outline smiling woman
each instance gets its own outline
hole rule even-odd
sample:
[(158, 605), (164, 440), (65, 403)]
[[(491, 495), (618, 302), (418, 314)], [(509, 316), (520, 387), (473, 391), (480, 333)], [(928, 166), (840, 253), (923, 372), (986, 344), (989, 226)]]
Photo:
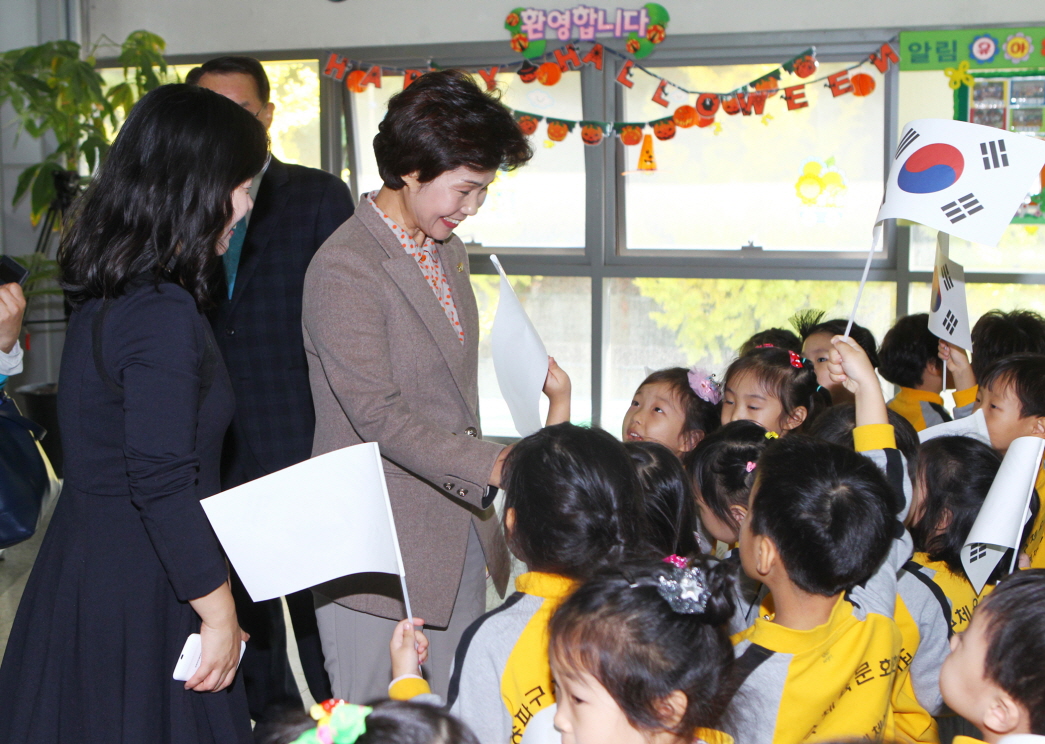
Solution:
[[(522, 167), (533, 154), (510, 111), (461, 72), (443, 71), (425, 74), (391, 99), (373, 146), (383, 186), (363, 196), (357, 213), (330, 238), (312, 261), (305, 281), (303, 325), (317, 419), (313, 456), (362, 442), (379, 443), (412, 603), (431, 631), (428, 668), (433, 690), (445, 697), (452, 655), (465, 628), (485, 610), (485, 568), (502, 594), (508, 579), (508, 557), (501, 529), (491, 505), (506, 450), (481, 438), (478, 405), (478, 311), (469, 281), (468, 260), (463, 243), (454, 233), (462, 221), (476, 214), (497, 171)], [(386, 642), (405, 610), (399, 588), (364, 574), (317, 587), (317, 617), (335, 697), (364, 700), (386, 696), (390, 670)]]

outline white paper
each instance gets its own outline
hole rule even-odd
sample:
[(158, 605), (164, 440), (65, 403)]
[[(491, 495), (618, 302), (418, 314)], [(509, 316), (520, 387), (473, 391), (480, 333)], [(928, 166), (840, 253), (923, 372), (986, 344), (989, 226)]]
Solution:
[(921, 119), (905, 125), (891, 164), (885, 199), (875, 222), (890, 218), (908, 219), (957, 237), (995, 247), (1020, 206), (1032, 190), (1037, 191), (1036, 179), (1045, 161), (1045, 142), (1030, 136), (970, 123), (941, 119)]
[(990, 439), (982, 409), (979, 409), (969, 416), (940, 424), (924, 429), (918, 433), (920, 442), (925, 442), (931, 439), (942, 436), (964, 436), (974, 438), (990, 446)]
[(1012, 442), (962, 549), (961, 554), (963, 566), (975, 590), (978, 594), (1004, 554), (1010, 548), (1018, 548), (1023, 529), (1030, 516), (1030, 503), (1045, 446), (1045, 440), (1037, 437), (1019, 437)]
[(971, 331), (967, 307), (964, 274), (964, 268), (947, 257), (942, 245), (947, 237), (942, 232), (937, 249), (931, 290), (928, 325), (930, 332), (940, 338), (968, 351), (972, 348)]
[(366, 443), (327, 453), (203, 500), (202, 504), (216, 534), (254, 602), (281, 596), (354, 573), (377, 572), (405, 576), (377, 443)]
[(548, 357), (545, 346), (514, 292), (496, 255), (490, 257), (500, 275), (499, 301), (491, 333), (491, 349), (496, 376), (502, 396), (507, 404), (517, 431), (522, 436), (527, 436), (542, 428), (539, 406), (543, 387), (548, 373)]

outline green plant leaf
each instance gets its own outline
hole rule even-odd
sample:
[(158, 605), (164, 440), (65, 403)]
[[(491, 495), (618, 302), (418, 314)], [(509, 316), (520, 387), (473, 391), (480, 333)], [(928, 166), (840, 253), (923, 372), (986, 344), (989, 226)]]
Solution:
[(54, 184), (54, 173), (61, 170), (60, 166), (52, 161), (46, 161), (40, 164), (40, 168), (33, 183), (31, 193), (31, 219), (35, 225), (57, 195)]
[(15, 206), (23, 197), (32, 185), (37, 174), (44, 163), (38, 163), (28, 167), (18, 176), (15, 193), (12, 202), (12, 206)]

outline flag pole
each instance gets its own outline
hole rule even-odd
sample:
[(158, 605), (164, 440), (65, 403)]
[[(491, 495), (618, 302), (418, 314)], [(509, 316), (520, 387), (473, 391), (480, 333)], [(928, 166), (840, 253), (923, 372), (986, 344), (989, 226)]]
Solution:
[(848, 321), (844, 335), (848, 337), (850, 334), (868, 277), (871, 264), (876, 250), (881, 240), (882, 228), (881, 222), (874, 226), (872, 245), (867, 257), (852, 312)]

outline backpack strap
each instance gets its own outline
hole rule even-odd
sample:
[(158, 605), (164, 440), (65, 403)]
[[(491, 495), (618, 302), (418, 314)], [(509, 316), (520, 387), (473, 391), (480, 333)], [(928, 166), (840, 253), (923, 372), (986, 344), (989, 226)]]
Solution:
[(923, 567), (913, 560), (909, 560), (903, 566), (901, 570), (904, 570), (921, 582), (930, 590), (940, 606), (948, 629), (947, 634), (949, 640), (953, 635), (953, 627), (951, 619), (952, 612), (950, 604), (942, 588), (929, 576), (922, 572)]
[(747, 679), (755, 670), (776, 653), (765, 647), (751, 643), (734, 663), (733, 667), (723, 686), (722, 696), (726, 700), (732, 700)]

